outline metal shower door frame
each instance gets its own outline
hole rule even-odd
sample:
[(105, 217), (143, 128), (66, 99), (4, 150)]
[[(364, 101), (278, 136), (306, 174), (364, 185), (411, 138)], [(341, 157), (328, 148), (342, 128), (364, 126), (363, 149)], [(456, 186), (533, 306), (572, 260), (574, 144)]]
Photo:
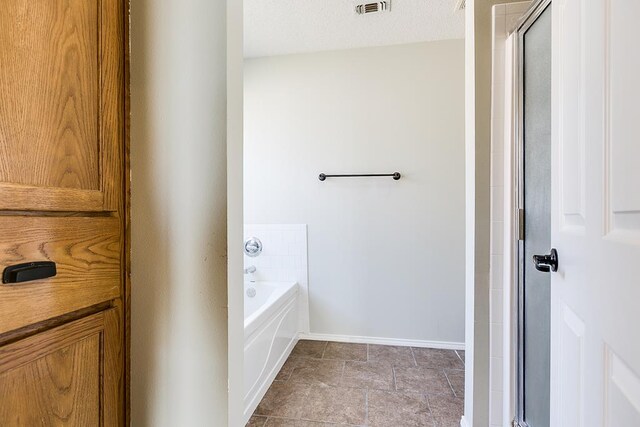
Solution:
[(517, 284), (517, 315), (513, 318), (515, 323), (514, 328), (516, 332), (516, 381), (515, 418), (513, 422), (513, 427), (531, 427), (525, 422), (524, 393), (524, 294), (524, 166), (524, 36), (527, 31), (550, 5), (553, 0), (536, 0), (520, 19), (513, 32), (517, 35), (517, 40), (514, 57), (517, 62), (517, 71), (514, 76), (516, 89), (515, 94), (515, 107), (514, 127), (516, 139), (515, 161), (516, 175), (514, 217), (516, 221), (516, 233), (517, 243), (514, 247), (514, 253), (512, 259), (516, 260), (516, 264), (513, 269), (514, 273), (513, 282)]

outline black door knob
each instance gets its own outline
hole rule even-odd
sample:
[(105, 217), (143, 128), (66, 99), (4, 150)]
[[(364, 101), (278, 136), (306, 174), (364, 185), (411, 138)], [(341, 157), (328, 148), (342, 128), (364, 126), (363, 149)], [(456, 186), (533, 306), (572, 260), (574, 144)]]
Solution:
[(538, 271), (545, 272), (549, 272), (551, 271), (556, 272), (558, 268), (558, 256), (557, 251), (554, 247), (548, 255), (533, 255), (533, 260), (535, 267)]

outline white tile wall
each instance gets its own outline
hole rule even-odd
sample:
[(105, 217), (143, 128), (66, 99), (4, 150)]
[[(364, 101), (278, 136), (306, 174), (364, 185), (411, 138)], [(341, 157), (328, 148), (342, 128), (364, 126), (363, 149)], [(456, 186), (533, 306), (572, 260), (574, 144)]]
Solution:
[(501, 427), (509, 425), (508, 422), (503, 424), (502, 405), (503, 393), (498, 391), (492, 393), (492, 399), (490, 403), (491, 426), (499, 426)]
[(529, 6), (530, 2), (522, 2), (497, 5), (493, 7), (492, 27), (493, 31), (492, 94), (491, 176), (491, 196), (490, 285), (490, 426), (495, 427), (506, 425), (509, 420), (503, 420), (503, 369), (504, 365), (503, 346), (504, 327), (503, 323), (504, 283), (503, 277), (504, 237), (504, 146), (505, 104), (505, 41), (519, 19)]
[(300, 315), (299, 326), (299, 332), (309, 333), (308, 276), (307, 235), (307, 224), (244, 224), (244, 240), (254, 236), (261, 240), (263, 247), (262, 253), (257, 257), (252, 258), (245, 255), (244, 260), (245, 268), (250, 265), (256, 266), (256, 272), (245, 276), (245, 280), (268, 281), (296, 281), (299, 285), (299, 311)]

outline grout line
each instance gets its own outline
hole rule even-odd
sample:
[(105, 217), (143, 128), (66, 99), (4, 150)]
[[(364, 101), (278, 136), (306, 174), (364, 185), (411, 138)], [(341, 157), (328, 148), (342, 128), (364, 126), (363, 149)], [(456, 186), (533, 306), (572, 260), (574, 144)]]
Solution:
[(414, 350), (413, 352), (413, 347), (410, 347), (410, 350), (413, 358), (414, 364), (414, 366), (418, 366), (417, 361), (415, 357)]
[(369, 344), (366, 344), (367, 354), (366, 362), (367, 360), (367, 362), (371, 361), (369, 359)]
[(437, 424), (436, 422), (434, 413), (431, 407), (431, 405), (428, 393), (424, 392), (426, 393), (423, 393), (423, 397), (425, 398), (430, 415), (433, 422), (433, 426), (436, 426)]
[(319, 421), (311, 419), (305, 418), (301, 418), (297, 419), (293, 418), (277, 417), (271, 417), (271, 418), (284, 420), (289, 421), (306, 421), (311, 422), (315, 424), (329, 425), (334, 426), (347, 426), (362, 427), (357, 425), (351, 424), (341, 424), (333, 422), (323, 421)]
[(256, 415), (252, 414), (250, 418), (250, 420), (255, 417), (256, 418), (264, 419), (261, 425), (264, 426), (268, 420), (268, 416)]
[(445, 378), (446, 378), (452, 392), (454, 396), (454, 397), (458, 397), (457, 396), (449, 378), (445, 369), (442, 369), (443, 373), (445, 374)]
[(369, 390), (367, 389), (365, 389), (365, 425), (368, 425), (369, 423), (369, 404), (368, 400)]
[(328, 340), (326, 343), (325, 341), (325, 345), (323, 349), (322, 354), (320, 358), (323, 359), (324, 359), (324, 354), (325, 356), (326, 349), (328, 346), (328, 342), (329, 344)]
[(396, 374), (395, 370), (395, 366), (393, 364), (392, 367), (393, 379), (394, 391), (398, 391), (397, 384)]

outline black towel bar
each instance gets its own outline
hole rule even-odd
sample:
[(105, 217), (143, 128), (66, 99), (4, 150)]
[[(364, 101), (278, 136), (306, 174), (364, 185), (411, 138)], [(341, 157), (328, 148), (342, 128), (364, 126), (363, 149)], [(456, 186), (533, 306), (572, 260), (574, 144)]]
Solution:
[(356, 177), (391, 177), (395, 180), (399, 180), (401, 178), (401, 174), (399, 172), (395, 172), (390, 174), (329, 174), (331, 175), (323, 173), (319, 174), (319, 180), (324, 181), (328, 178)]

